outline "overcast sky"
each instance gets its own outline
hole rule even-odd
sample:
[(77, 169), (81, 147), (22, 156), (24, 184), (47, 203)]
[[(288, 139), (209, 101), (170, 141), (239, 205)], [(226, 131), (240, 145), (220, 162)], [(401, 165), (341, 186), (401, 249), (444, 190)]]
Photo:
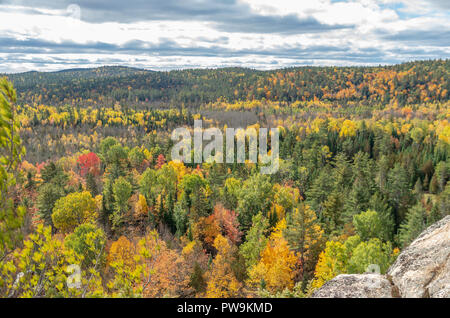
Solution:
[(19, 72), (33, 70), (49, 71), (70, 68), (110, 65), (124, 65), (156, 70), (207, 67), (241, 66), (266, 69), (306, 65), (367, 65), (390, 64), (421, 59), (450, 58), (450, 0), (214, 0), (77, 0), (0, 0), (0, 72)]

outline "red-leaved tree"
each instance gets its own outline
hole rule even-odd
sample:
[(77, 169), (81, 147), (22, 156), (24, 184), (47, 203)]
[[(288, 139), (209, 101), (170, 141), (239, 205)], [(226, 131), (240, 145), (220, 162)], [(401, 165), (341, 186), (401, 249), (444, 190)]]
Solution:
[(100, 159), (95, 153), (91, 152), (90, 153), (81, 155), (78, 159), (77, 163), (79, 166), (80, 170), (80, 174), (83, 178), (86, 174), (90, 173), (94, 176), (96, 176), (100, 175)]
[(239, 243), (241, 239), (242, 233), (239, 229), (239, 223), (237, 218), (237, 214), (233, 211), (229, 210), (225, 208), (221, 204), (217, 204), (214, 209), (214, 213), (212, 214), (215, 219), (218, 223), (221, 229), (223, 235), (229, 238), (233, 244)]
[(156, 165), (155, 168), (158, 169), (159, 169), (165, 164), (166, 160), (163, 154), (160, 154), (157, 159)]

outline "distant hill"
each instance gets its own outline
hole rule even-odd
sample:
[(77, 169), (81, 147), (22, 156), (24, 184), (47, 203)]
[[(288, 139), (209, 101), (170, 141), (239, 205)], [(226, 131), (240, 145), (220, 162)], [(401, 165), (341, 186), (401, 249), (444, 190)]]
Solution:
[(433, 60), (412, 62), (390, 66), (368, 67), (300, 67), (263, 71), (244, 68), (194, 69), (165, 72), (159, 72), (119, 66), (109, 66), (87, 69), (72, 69), (55, 72), (31, 72), (7, 75), (19, 93), (19, 101), (29, 103), (67, 104), (75, 103), (112, 103), (119, 102), (133, 104), (158, 103), (183, 103), (187, 105), (197, 105), (223, 99), (229, 101), (263, 99), (287, 102), (314, 100), (346, 102), (350, 101), (388, 103), (394, 100), (401, 104), (435, 101), (445, 101), (449, 99), (449, 86), (450, 60)]

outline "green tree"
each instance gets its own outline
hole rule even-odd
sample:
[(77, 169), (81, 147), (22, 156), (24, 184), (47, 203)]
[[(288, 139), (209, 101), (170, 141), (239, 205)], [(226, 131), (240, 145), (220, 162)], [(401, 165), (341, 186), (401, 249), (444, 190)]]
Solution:
[(120, 213), (125, 213), (128, 209), (128, 200), (130, 199), (132, 192), (132, 187), (130, 183), (123, 177), (120, 177), (114, 182), (113, 189), (114, 198), (116, 206), (115, 207), (117, 212)]
[(193, 271), (190, 277), (190, 281), (189, 285), (193, 288), (194, 288), (197, 293), (203, 293), (206, 291), (207, 283), (206, 278), (205, 280), (204, 274), (205, 274), (202, 268), (197, 261), (194, 265)]
[(105, 262), (105, 252), (106, 236), (102, 229), (97, 228), (94, 224), (82, 224), (75, 229), (73, 233), (67, 236), (64, 241), (66, 247), (75, 251), (78, 255), (82, 256), (82, 266), (86, 269), (95, 266), (96, 263), (100, 264)]
[(413, 192), (419, 200), (423, 193), (423, 188), (422, 183), (420, 177), (416, 181)]
[(112, 186), (113, 191), (115, 207), (114, 208), (114, 213), (111, 215), (112, 219), (113, 228), (117, 228), (121, 224), (123, 220), (123, 215), (128, 211), (129, 207), (128, 202), (132, 194), (132, 185), (123, 177), (119, 177), (114, 183), (113, 188)]
[(62, 188), (52, 183), (47, 183), (42, 185), (39, 189), (36, 205), (38, 210), (38, 214), (41, 219), (44, 220), (45, 225), (49, 225), (53, 228), (52, 216), (54, 207), (56, 202), (65, 194)]
[(78, 226), (82, 224), (95, 222), (97, 218), (96, 205), (94, 200), (89, 192), (85, 191), (84, 192), (72, 193), (56, 201), (52, 216), (53, 223), (57, 229), (65, 233), (71, 232)]
[(400, 240), (403, 246), (405, 246), (412, 242), (426, 227), (426, 212), (421, 203), (419, 203), (409, 209), (404, 223), (400, 225), (399, 236)]
[(161, 168), (157, 170), (157, 178), (156, 187), (154, 190), (157, 195), (161, 194), (163, 197), (167, 197), (171, 196), (174, 199), (177, 195), (177, 173), (173, 167), (165, 163)]
[(140, 191), (145, 197), (147, 201), (151, 204), (154, 204), (156, 197), (157, 193), (156, 189), (157, 183), (157, 173), (154, 169), (147, 168), (141, 176), (139, 181)]
[(127, 161), (128, 157), (127, 149), (123, 147), (123, 146), (119, 144), (114, 144), (116, 145), (111, 146), (107, 152), (106, 155), (106, 162), (113, 165), (122, 166), (123, 163)]
[(246, 232), (251, 226), (252, 217), (260, 212), (261, 212), (265, 215), (269, 212), (273, 199), (273, 189), (268, 176), (260, 174), (256, 174), (245, 180), (238, 197), (238, 219), (242, 230)]
[(363, 273), (367, 272), (371, 270), (371, 264), (376, 266), (375, 270), (379, 269), (381, 274), (385, 273), (394, 259), (393, 251), (392, 246), (390, 242), (384, 243), (377, 238), (373, 238), (368, 241), (359, 243), (352, 251), (352, 255), (349, 261), (348, 266), (348, 273)]
[(103, 161), (106, 162), (107, 154), (111, 147), (120, 143), (113, 137), (105, 137), (101, 142), (99, 147), (100, 149), (100, 156), (101, 156)]
[(435, 205), (439, 212), (439, 214), (441, 218), (446, 216), (450, 214), (450, 184), (447, 184), (443, 192), (442, 191), (437, 199), (436, 205)]
[(106, 178), (103, 186), (102, 201), (101, 218), (105, 225), (108, 221), (111, 214), (113, 213), (115, 204), (114, 197), (113, 189), (113, 185), (114, 183), (112, 179), (108, 178)]
[(114, 180), (122, 176), (125, 176), (128, 163), (127, 154), (127, 149), (118, 144), (111, 147), (108, 151), (106, 155), (107, 168), (106, 171), (110, 178), (114, 179)]
[(98, 190), (96, 181), (94, 176), (92, 173), (88, 173), (86, 179), (86, 188), (92, 195), (94, 198), (97, 194), (98, 196)]
[(444, 189), (448, 180), (450, 179), (450, 161), (440, 161), (436, 166), (436, 170), (435, 172), (438, 192), (442, 192)]
[(22, 234), (20, 230), (26, 210), (22, 205), (17, 206), (14, 201), (10, 191), (16, 184), (17, 168), (25, 151), (19, 133), (19, 123), (16, 118), (15, 110), (16, 94), (12, 84), (5, 79), (1, 77), (0, 82), (0, 273), (3, 266), (1, 261), (6, 254), (22, 239)]
[(328, 232), (331, 233), (339, 229), (343, 222), (342, 219), (342, 215), (344, 204), (342, 196), (342, 193), (338, 193), (337, 191), (333, 191), (328, 197), (327, 199), (323, 204), (323, 211), (322, 215), (323, 221)]
[(142, 149), (138, 147), (134, 147), (128, 154), (128, 159), (132, 167), (138, 169), (142, 166), (142, 164), (145, 159), (145, 155), (142, 150)]
[(346, 201), (346, 216), (348, 221), (352, 220), (354, 215), (366, 210), (369, 208), (369, 203), (375, 189), (374, 174), (374, 165), (367, 153), (358, 152), (354, 157), (354, 162), (352, 166), (353, 175), (352, 182), (352, 188)]
[(268, 239), (266, 235), (269, 229), (269, 223), (268, 219), (263, 216), (261, 212), (256, 215), (252, 217), (252, 225), (248, 232), (246, 236), (245, 241), (240, 247), (240, 254), (244, 257), (247, 268), (251, 268), (258, 263), (261, 253), (267, 245)]
[(179, 202), (175, 204), (174, 213), (174, 218), (176, 230), (176, 234), (177, 236), (181, 236), (185, 234), (187, 230), (189, 220), (187, 210), (183, 208), (182, 204)]
[(300, 271), (301, 276), (308, 274), (313, 271), (323, 244), (323, 236), (324, 232), (317, 221), (316, 214), (306, 204), (299, 204), (292, 213), (288, 214), (287, 219), (287, 226), (283, 234), (287, 240), (291, 249), (297, 252), (299, 257), (301, 266)]
[(206, 192), (208, 185), (206, 180), (200, 176), (196, 174), (190, 174), (184, 176), (181, 182), (182, 193), (181, 194), (181, 201), (187, 209), (190, 217), (194, 222), (198, 220), (198, 218), (202, 217), (207, 216), (211, 213), (211, 207), (207, 199)]
[(221, 191), (221, 196), (223, 199), (225, 208), (226, 208), (230, 210), (236, 210), (238, 205), (238, 197), (241, 186), (241, 181), (232, 177), (226, 179), (225, 183), (222, 190)]
[(332, 177), (333, 173), (330, 165), (328, 165), (323, 168), (319, 170), (317, 177), (313, 179), (311, 187), (306, 191), (306, 202), (310, 205), (312, 209), (318, 213), (319, 219), (322, 219), (322, 216), (324, 208), (324, 204), (330, 194), (333, 190), (334, 185), (334, 181)]
[(430, 193), (435, 194), (437, 194), (439, 191), (439, 185), (437, 175), (435, 172), (432, 177), (429, 185), (429, 189)]
[(356, 230), (356, 233), (360, 236), (363, 241), (366, 241), (372, 238), (382, 238), (382, 226), (380, 218), (377, 212), (372, 210), (368, 210), (366, 211), (354, 216), (353, 219), (353, 224)]
[(61, 188), (63, 188), (67, 185), (68, 177), (61, 166), (54, 163), (55, 162), (51, 162), (43, 167), (41, 174), (44, 183), (52, 183)]
[(395, 226), (394, 216), (393, 215), (392, 208), (384, 197), (384, 196), (377, 192), (372, 196), (370, 203), (370, 209), (376, 211), (380, 220), (381, 226), (378, 238), (384, 241), (393, 241), (394, 232)]
[(401, 222), (408, 207), (410, 203), (411, 199), (411, 193), (409, 181), (409, 177), (405, 169), (397, 162), (394, 167), (388, 173), (387, 179), (386, 192), (388, 196), (390, 204), (395, 208), (397, 212), (397, 216), (396, 220), (397, 224)]

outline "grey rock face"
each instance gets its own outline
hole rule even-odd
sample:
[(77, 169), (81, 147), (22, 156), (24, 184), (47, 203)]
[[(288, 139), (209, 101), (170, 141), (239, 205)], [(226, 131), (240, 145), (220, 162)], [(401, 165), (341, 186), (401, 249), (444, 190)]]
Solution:
[(389, 269), (388, 273), (392, 278), (393, 283), (397, 286), (402, 297), (414, 298), (431, 297), (450, 298), (450, 216), (447, 217), (432, 225), (426, 230), (401, 253), (393, 265)]
[(450, 298), (450, 216), (447, 216), (427, 229), (402, 252), (388, 271), (387, 275), (369, 274), (362, 274), (340, 275), (325, 284), (311, 295), (314, 298), (386, 298), (395, 297), (418, 298), (428, 297), (437, 298)]
[(392, 289), (393, 287), (388, 279), (384, 275), (374, 274), (342, 274), (329, 281), (313, 293), (312, 297), (315, 298), (392, 298)]

